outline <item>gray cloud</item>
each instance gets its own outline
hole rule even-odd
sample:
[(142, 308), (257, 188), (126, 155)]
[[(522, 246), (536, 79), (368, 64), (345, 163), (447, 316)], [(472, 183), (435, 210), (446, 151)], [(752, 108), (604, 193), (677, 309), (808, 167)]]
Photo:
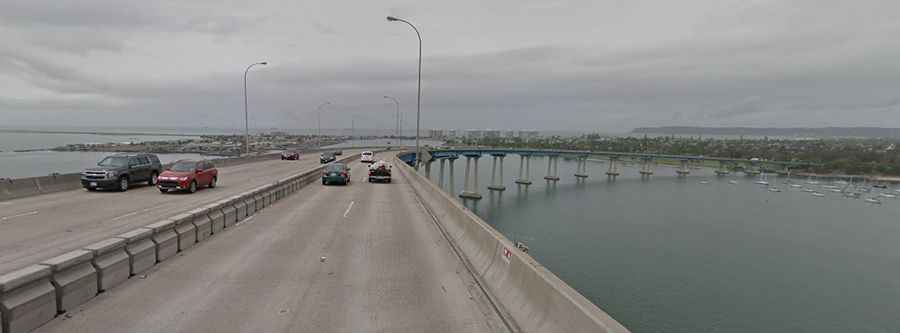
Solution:
[(900, 126), (895, 88), (900, 80), (900, 43), (894, 38), (900, 30), (900, 3), (870, 0), (846, 4), (840, 1), (697, 1), (675, 4), (660, 1), (496, 2), (463, 1), (455, 4), (406, 2), (361, 4), (351, 9), (336, 3), (263, 2), (259, 3), (154, 3), (93, 0), (74, 4), (13, 0), (0, 15), (0, 37), (10, 42), (0, 47), (0, 82), (8, 88), (0, 94), (0, 110), (12, 124), (45, 123), (46, 115), (86, 124), (125, 125), (142, 121), (163, 126), (183, 125), (183, 114), (190, 114), (197, 126), (242, 127), (242, 69), (252, 61), (269, 60), (272, 65), (254, 68), (249, 77), (251, 119), (256, 127), (311, 127), (315, 119), (309, 112), (326, 99), (334, 103), (322, 118), (324, 126), (345, 127), (350, 114), (373, 123), (390, 115), (394, 107), (382, 98), (383, 94), (398, 97), (408, 118), (415, 111), (416, 39), (409, 27), (383, 21), (386, 14), (407, 15), (417, 23), (424, 36), (423, 93), (423, 122), (426, 127), (458, 127), (531, 128), (622, 131), (638, 126), (675, 125), (726, 126)]

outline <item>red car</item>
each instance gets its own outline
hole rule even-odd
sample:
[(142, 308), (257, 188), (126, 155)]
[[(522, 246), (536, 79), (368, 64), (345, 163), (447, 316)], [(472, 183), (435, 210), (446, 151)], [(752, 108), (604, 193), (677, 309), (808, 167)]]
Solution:
[(295, 151), (283, 151), (281, 154), (281, 159), (284, 160), (299, 160), (300, 156), (299, 152)]
[(190, 193), (195, 193), (200, 186), (207, 186), (212, 189), (216, 186), (218, 177), (218, 172), (214, 165), (207, 161), (180, 160), (176, 162), (168, 169), (158, 176), (157, 186), (161, 193), (166, 193), (170, 191), (186, 191)]

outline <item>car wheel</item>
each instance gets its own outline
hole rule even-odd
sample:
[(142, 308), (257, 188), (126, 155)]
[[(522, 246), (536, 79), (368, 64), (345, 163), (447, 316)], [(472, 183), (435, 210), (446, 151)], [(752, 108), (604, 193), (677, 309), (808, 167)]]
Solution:
[(153, 172), (148, 182), (149, 186), (153, 186), (157, 185), (158, 179), (158, 174), (155, 172)]
[(124, 177), (124, 176), (119, 178), (119, 190), (123, 192), (127, 191), (129, 187), (129, 181), (128, 177)]
[(327, 182), (324, 178), (322, 181), (322, 185), (327, 185)]
[(195, 180), (191, 182), (189, 186), (189, 192), (191, 193), (195, 193), (197, 190), (197, 184), (196, 180)]
[(166, 189), (160, 188), (159, 190), (161, 194), (167, 194), (168, 192), (168, 190)]
[(213, 177), (209, 185), (207, 186), (210, 188), (215, 188), (217, 184), (217, 177)]
[(96, 191), (96, 188), (90, 187), (86, 187), (86, 190), (90, 192), (92, 192)]

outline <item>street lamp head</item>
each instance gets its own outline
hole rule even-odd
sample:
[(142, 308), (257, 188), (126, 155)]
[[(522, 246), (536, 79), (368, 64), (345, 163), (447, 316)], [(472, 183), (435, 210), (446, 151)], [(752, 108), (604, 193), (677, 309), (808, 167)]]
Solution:
[(391, 16), (387, 16), (386, 19), (389, 21), (399, 21), (399, 19), (395, 17)]
[(265, 65), (269, 64), (265, 61), (261, 62), (258, 63), (261, 65)]

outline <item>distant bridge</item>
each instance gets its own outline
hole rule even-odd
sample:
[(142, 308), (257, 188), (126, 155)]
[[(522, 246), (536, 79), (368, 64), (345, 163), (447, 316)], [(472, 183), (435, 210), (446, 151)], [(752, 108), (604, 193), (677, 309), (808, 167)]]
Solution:
[[(478, 192), (478, 159), (486, 154), (493, 158), (491, 182), (488, 188), (493, 191), (505, 191), (503, 183), (503, 159), (510, 154), (519, 155), (520, 166), (516, 183), (525, 186), (532, 185), (530, 167), (531, 157), (538, 156), (547, 157), (547, 173), (543, 178), (549, 182), (559, 181), (558, 168), (558, 160), (560, 156), (574, 158), (578, 163), (575, 176), (580, 182), (588, 177), (586, 162), (588, 158), (597, 157), (609, 160), (609, 167), (606, 174), (613, 181), (620, 173), (620, 161), (625, 160), (639, 161), (641, 178), (649, 178), (654, 173), (656, 160), (671, 160), (680, 161), (680, 165), (676, 169), (676, 174), (681, 177), (689, 175), (691, 167), (701, 161), (719, 161), (719, 167), (716, 171), (716, 175), (726, 175), (737, 170), (742, 170), (749, 175), (755, 175), (767, 169), (786, 174), (790, 169), (814, 166), (819, 164), (806, 161), (778, 161), (756, 160), (690, 155), (680, 155), (645, 153), (632, 153), (605, 151), (515, 148), (479, 147), (431, 147), (426, 149), (422, 160), (426, 173), (430, 174), (432, 162), (440, 161), (440, 172), (439, 183), (443, 187), (444, 179), (444, 166), (446, 160), (454, 160), (462, 157), (466, 157), (465, 188), (459, 195), (464, 198), (479, 199), (482, 197)], [(452, 189), (454, 176), (453, 163), (450, 163), (449, 183)], [(470, 171), (474, 164), (474, 172)]]

